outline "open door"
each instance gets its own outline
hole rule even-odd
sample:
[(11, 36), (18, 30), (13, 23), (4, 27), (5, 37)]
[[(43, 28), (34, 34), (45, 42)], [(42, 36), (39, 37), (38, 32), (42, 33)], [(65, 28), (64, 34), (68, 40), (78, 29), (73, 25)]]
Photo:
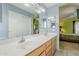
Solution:
[(79, 22), (75, 22), (75, 34), (79, 34)]

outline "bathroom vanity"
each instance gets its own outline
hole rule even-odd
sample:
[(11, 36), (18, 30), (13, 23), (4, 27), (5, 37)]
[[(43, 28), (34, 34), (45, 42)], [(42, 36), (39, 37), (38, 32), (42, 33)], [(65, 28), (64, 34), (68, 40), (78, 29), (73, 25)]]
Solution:
[(52, 37), (46, 42), (42, 43), (42, 45), (41, 45), (29, 53), (25, 55), (29, 56), (53, 56), (56, 50), (56, 37)]
[(25, 40), (25, 42), (21, 43), (19, 43), (19, 40), (22, 38), (20, 37), (12, 39), (14, 40), (14, 41), (10, 43), (0, 44), (0, 57), (1, 55), (4, 56), (53, 56), (56, 50), (56, 36), (58, 36), (54, 33), (49, 34), (51, 33), (47, 34), (38, 34), (26, 36), (24, 36)]

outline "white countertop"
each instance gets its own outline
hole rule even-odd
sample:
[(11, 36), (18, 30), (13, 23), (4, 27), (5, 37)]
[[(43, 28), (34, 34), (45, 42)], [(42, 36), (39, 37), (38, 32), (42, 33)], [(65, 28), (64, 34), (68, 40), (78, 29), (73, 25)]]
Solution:
[[(33, 35), (25, 36), (26, 41), (23, 43), (18, 43), (18, 40), (16, 40), (10, 43), (11, 42), (9, 42), (5, 44), (0, 44), (0, 57), (1, 55), (4, 56), (23, 56), (27, 54), (38, 47), (41, 46), (41, 45), (49, 40), (51, 40), (49, 39), (56, 36), (56, 34), (52, 33), (53, 34), (49, 34), (45, 36), (46, 35), (37, 34), (39, 35)], [(18, 39), (20, 39), (19, 37)], [(16, 37), (16, 39), (17, 39), (17, 38)]]

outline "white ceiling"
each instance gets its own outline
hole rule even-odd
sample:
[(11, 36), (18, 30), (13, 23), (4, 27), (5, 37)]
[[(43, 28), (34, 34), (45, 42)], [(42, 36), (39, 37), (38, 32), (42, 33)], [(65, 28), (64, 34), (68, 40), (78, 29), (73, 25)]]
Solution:
[(24, 3), (10, 3), (13, 5), (21, 9), (31, 13), (33, 14), (37, 13), (32, 9), (34, 8), (31, 8), (24, 6)]
[(48, 8), (57, 4), (59, 3), (44, 3), (44, 5)]
[[(33, 8), (31, 8), (24, 6), (24, 3), (10, 3), (13, 5), (24, 10), (29, 12), (33, 14), (37, 14)], [(39, 3), (42, 5), (46, 8), (48, 8), (57, 4), (58, 3)]]
[[(77, 3), (71, 3), (73, 4), (70, 3), (68, 4), (58, 4), (62, 6), (61, 7), (59, 10), (60, 12), (59, 17), (62, 18), (67, 16), (68, 15), (73, 14), (71, 13), (75, 12), (76, 7), (79, 7), (79, 4)], [(31, 8), (24, 6), (24, 3), (10, 3), (13, 5), (24, 10), (29, 12), (33, 14), (37, 14), (33, 8)], [(57, 4), (59, 3), (40, 3), (41, 5), (42, 7), (42, 5), (46, 8), (48, 8), (56, 5)]]
[(76, 13), (76, 9), (79, 9), (79, 4), (75, 3), (68, 3), (68, 4), (61, 6), (59, 10), (59, 17), (62, 18), (70, 17), (71, 16), (76, 17), (77, 16)]

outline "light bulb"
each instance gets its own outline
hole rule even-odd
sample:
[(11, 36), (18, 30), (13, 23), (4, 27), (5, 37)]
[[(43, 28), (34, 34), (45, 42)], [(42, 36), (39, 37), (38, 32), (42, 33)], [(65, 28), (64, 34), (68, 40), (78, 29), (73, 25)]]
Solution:
[(43, 13), (44, 11), (45, 13), (45, 9), (41, 9)]
[(42, 12), (39, 10), (34, 10), (39, 14)]
[(26, 3), (23, 4), (28, 7), (30, 6), (30, 4)]
[(41, 7), (38, 8), (43, 12), (45, 12), (45, 9)]

